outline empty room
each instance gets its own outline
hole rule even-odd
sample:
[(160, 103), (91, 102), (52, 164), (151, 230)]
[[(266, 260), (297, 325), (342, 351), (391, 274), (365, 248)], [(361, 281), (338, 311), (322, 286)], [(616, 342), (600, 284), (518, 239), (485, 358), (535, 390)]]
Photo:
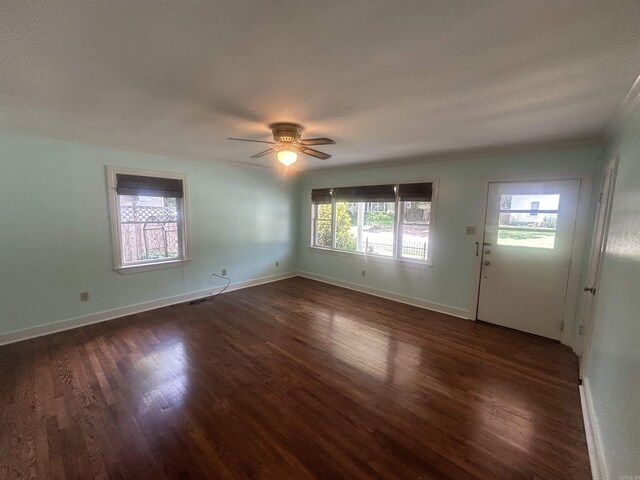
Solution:
[(463, 479), (640, 480), (640, 0), (348, 0), (316, 2), (305, 0), (0, 0), (0, 479)]

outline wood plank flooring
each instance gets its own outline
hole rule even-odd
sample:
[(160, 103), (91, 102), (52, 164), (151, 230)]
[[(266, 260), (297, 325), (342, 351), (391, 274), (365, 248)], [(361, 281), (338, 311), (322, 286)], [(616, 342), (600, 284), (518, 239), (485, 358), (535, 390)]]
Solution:
[(225, 479), (588, 479), (590, 474), (580, 406), (576, 358), (565, 346), (497, 327), (454, 318), (298, 277), (229, 293), (200, 304), (169, 307), (27, 341), (0, 347), (0, 478)]

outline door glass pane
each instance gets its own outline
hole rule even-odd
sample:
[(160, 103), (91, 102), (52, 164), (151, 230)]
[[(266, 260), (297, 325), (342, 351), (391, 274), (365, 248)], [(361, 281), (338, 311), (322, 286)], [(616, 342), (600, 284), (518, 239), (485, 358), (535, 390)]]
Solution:
[(527, 247), (553, 249), (555, 245), (555, 231), (547, 232), (549, 231), (532, 230), (516, 230), (507, 228), (498, 230), (498, 245), (503, 245)]
[(546, 194), (542, 195), (530, 194), (503, 194), (501, 197), (501, 202), (500, 206), (501, 210), (526, 210), (530, 211), (539, 210), (553, 210), (557, 211), (559, 207), (560, 195), (558, 194)]
[(497, 244), (501, 245), (553, 249), (555, 244), (556, 229), (560, 194), (536, 195), (522, 195), (510, 194), (501, 196)]
[(499, 227), (516, 227), (537, 228), (541, 228), (555, 230), (557, 222), (557, 213), (540, 213), (535, 216), (530, 215), (530, 213), (509, 213), (501, 212), (499, 219)]

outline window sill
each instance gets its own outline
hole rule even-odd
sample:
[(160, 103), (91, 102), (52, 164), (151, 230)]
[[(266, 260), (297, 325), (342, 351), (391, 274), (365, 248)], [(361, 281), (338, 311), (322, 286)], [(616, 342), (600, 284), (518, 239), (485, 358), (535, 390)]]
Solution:
[(113, 269), (121, 274), (129, 274), (150, 271), (165, 269), (178, 268), (183, 266), (187, 263), (191, 261), (191, 259), (179, 259), (177, 260), (171, 260), (167, 261), (150, 263), (146, 264), (138, 264), (127, 266), (117, 267)]
[(336, 250), (313, 246), (307, 247), (312, 251), (331, 255), (349, 258), (356, 260), (362, 260), (369, 262), (388, 264), (401, 267), (426, 270), (433, 267), (431, 263), (386, 257), (356, 252), (351, 252)]

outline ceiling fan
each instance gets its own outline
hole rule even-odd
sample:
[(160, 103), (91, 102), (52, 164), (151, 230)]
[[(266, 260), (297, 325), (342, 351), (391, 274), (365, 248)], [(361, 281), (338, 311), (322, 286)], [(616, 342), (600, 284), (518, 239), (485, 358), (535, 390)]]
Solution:
[(251, 158), (258, 158), (276, 152), (277, 158), (279, 162), (287, 166), (296, 162), (298, 153), (302, 153), (323, 160), (330, 159), (331, 155), (308, 147), (310, 146), (335, 144), (334, 140), (327, 138), (322, 138), (302, 139), (301, 136), (303, 129), (301, 125), (293, 123), (284, 123), (280, 122), (269, 125), (273, 134), (274, 141), (268, 141), (234, 138), (227, 138), (230, 140), (271, 144), (273, 146), (250, 157)]

